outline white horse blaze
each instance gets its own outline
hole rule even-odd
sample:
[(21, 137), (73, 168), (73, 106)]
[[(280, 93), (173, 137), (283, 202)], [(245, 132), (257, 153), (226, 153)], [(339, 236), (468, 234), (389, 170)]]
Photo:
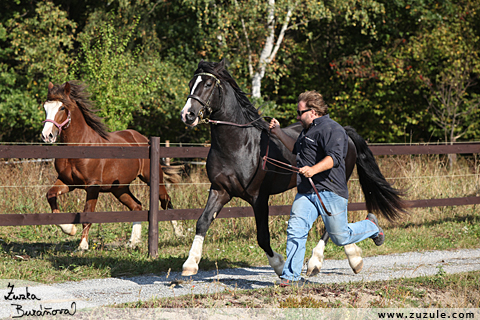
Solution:
[[(62, 105), (62, 103), (58, 101), (49, 101), (45, 102), (44, 107), (46, 114), (46, 119), (51, 120), (53, 121), (60, 108)], [(44, 122), (44, 127), (42, 131), (42, 137), (44, 137), (48, 139), (49, 135), (53, 133), (54, 124), (50, 122)], [(56, 141), (54, 140), (53, 139), (52, 143)], [(46, 141), (44, 142), (48, 142), (50, 141)]]
[(182, 277), (183, 276), (188, 276), (195, 275), (198, 271), (198, 265), (201, 259), (204, 237), (199, 235), (195, 235), (193, 243), (189, 253), (189, 257), (188, 258), (183, 265)]
[(325, 242), (322, 240), (320, 240), (316, 247), (312, 250), (312, 255), (307, 264), (307, 271), (306, 275), (309, 276), (314, 276), (321, 272), (320, 271), (322, 267), (324, 259), (324, 254)]
[(282, 275), (283, 269), (285, 262), (282, 255), (278, 254), (277, 252), (273, 251), (274, 254), (273, 257), (268, 256), (268, 253), (267, 256), (268, 260), (270, 265), (274, 270), (277, 275), (280, 276)]
[(350, 265), (355, 274), (357, 274), (362, 270), (363, 266), (363, 260), (361, 255), (362, 253), (362, 249), (355, 244), (344, 245), (344, 250), (347, 257)]
[[(181, 112), (181, 117), (183, 122), (186, 123), (186, 114), (187, 114), (189, 109), (192, 107), (191, 98), (188, 98), (184, 107)], [(196, 88), (202, 80), (202, 76), (198, 76), (196, 81), (191, 90), (190, 95), (193, 95), (196, 89)], [(192, 125), (189, 125), (193, 127), (197, 125), (198, 123), (198, 117)]]

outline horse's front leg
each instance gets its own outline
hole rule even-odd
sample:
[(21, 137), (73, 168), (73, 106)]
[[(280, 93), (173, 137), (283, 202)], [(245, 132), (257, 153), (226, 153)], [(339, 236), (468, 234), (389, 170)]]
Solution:
[[(71, 189), (64, 183), (61, 180), (57, 179), (53, 187), (48, 190), (46, 197), (49, 204), (53, 213), (59, 213), (57, 199), (59, 195), (64, 194), (69, 192), (74, 189)], [(75, 235), (77, 230), (74, 224), (60, 224), (58, 225), (64, 233), (72, 236)]]
[[(98, 198), (100, 189), (99, 185), (94, 185), (92, 186), (88, 186), (86, 190), (87, 192), (87, 196), (86, 201), (83, 212), (94, 212)], [(83, 224), (83, 228), (81, 240), (78, 250), (88, 250), (89, 247), (88, 242), (88, 235), (90, 228), (92, 224), (90, 223)]]
[(201, 259), (203, 244), (205, 237), (209, 227), (225, 204), (231, 199), (230, 195), (224, 190), (220, 190), (210, 189), (210, 191), (206, 206), (203, 212), (197, 222), (196, 229), (196, 234), (191, 248), (189, 252), (189, 255), (183, 266), (182, 276), (188, 276), (195, 275), (198, 271), (198, 265)]
[(268, 196), (260, 195), (259, 196), (253, 205), (255, 217), (257, 232), (257, 241), (259, 245), (265, 252), (268, 259), (270, 265), (274, 270), (279, 277), (282, 273), (285, 262), (283, 256), (275, 251), (271, 248), (269, 228), (268, 219), (269, 219), (268, 200)]

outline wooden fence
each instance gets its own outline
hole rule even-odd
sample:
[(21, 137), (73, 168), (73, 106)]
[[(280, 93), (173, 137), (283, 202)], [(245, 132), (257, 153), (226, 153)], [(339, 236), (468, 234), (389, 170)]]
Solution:
[[(42, 225), (61, 224), (104, 223), (143, 221), (149, 221), (149, 237), (148, 241), (149, 253), (152, 257), (156, 257), (158, 253), (158, 221), (183, 220), (189, 220), (198, 219), (204, 208), (192, 209), (180, 209), (168, 210), (159, 212), (158, 190), (159, 174), (158, 165), (160, 157), (171, 158), (206, 158), (209, 148), (201, 147), (160, 147), (160, 137), (151, 137), (150, 145), (136, 147), (122, 146), (34, 146), (0, 145), (0, 158), (106, 158), (151, 159), (151, 166), (150, 171), (152, 175), (150, 194), (150, 210), (136, 211), (61, 213), (1, 214), (0, 226)], [(471, 154), (480, 153), (480, 143), (459, 143), (451, 145), (373, 145), (369, 147), (374, 155), (444, 154)], [(443, 206), (472, 205), (480, 203), (480, 197), (465, 197), (461, 198), (411, 200), (407, 203), (413, 208)], [(227, 218), (250, 217), (254, 215), (251, 207), (231, 207), (222, 209), (218, 218)], [(291, 206), (270, 206), (270, 215), (289, 215)], [(347, 206), (349, 211), (366, 210), (365, 203), (351, 203)]]

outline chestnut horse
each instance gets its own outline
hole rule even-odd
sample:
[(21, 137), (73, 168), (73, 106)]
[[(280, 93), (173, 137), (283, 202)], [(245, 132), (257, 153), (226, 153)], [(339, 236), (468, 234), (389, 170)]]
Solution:
[[(86, 90), (86, 85), (76, 81), (71, 81), (55, 86), (50, 82), (48, 86), (48, 95), (44, 107), (46, 114), (42, 135), (43, 141), (49, 143), (61, 142), (73, 146), (104, 146), (109, 145), (136, 146), (148, 144), (148, 139), (137, 131), (131, 130), (108, 132), (103, 122), (92, 112), (92, 102), (88, 99), (89, 94)], [(57, 197), (78, 188), (86, 190), (87, 196), (83, 212), (94, 212), (100, 192), (105, 193), (111, 193), (123, 204), (133, 211), (142, 210), (142, 204), (135, 197), (130, 190), (130, 183), (138, 177), (145, 183), (150, 184), (150, 159), (55, 159), (55, 167), (58, 177), (53, 187), (48, 190), (47, 198), (53, 213), (60, 212), (57, 203)], [(179, 176), (172, 172), (167, 172), (160, 167), (160, 181), (159, 196), (163, 210), (173, 208), (170, 198), (163, 183), (163, 173), (168, 181), (174, 183)], [(130, 247), (135, 247), (141, 239), (141, 222), (134, 222), (129, 243)], [(88, 250), (88, 235), (91, 224), (84, 224), (79, 250)], [(77, 232), (74, 224), (61, 224), (62, 232), (73, 236)], [(173, 225), (177, 236), (182, 235), (181, 227), (174, 220)]]

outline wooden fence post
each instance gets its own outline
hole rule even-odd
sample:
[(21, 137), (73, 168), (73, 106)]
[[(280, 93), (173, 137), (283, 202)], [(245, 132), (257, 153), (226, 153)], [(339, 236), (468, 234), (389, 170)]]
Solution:
[(158, 222), (159, 200), (159, 181), (160, 149), (160, 137), (151, 137), (150, 142), (150, 205), (148, 217), (149, 221), (148, 242), (148, 248), (150, 257), (156, 258), (158, 255)]

